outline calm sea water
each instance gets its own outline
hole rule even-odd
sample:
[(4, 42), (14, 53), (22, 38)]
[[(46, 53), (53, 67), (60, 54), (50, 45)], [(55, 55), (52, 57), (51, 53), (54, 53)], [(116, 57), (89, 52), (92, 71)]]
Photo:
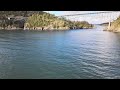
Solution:
[(3, 79), (45, 79), (89, 79), (120, 78), (120, 33), (118, 33), (106, 32), (102, 31), (102, 27), (98, 27), (97, 29), (89, 30), (91, 29), (81, 30), (59, 31), (41, 31), (43, 32), (37, 31), (5, 31), (1, 30), (0, 33), (0, 78)]

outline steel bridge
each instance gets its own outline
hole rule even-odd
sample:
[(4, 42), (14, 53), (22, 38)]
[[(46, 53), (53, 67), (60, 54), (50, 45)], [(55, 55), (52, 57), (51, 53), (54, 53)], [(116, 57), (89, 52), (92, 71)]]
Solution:
[[(72, 12), (75, 14), (62, 15), (57, 17), (63, 17), (69, 20), (76, 21), (89, 21), (87, 22), (91, 23), (95, 21), (99, 21), (97, 22), (101, 21), (102, 22), (103, 20), (103, 24), (105, 22), (109, 22), (109, 26), (110, 26), (112, 21), (116, 20), (120, 15), (120, 11), (93, 11), (87, 12), (89, 11), (85, 12), (87, 11), (78, 11), (78, 13), (74, 13), (74, 11)], [(81, 12), (83, 13), (80, 13)], [(90, 21), (92, 22), (89, 22)]]

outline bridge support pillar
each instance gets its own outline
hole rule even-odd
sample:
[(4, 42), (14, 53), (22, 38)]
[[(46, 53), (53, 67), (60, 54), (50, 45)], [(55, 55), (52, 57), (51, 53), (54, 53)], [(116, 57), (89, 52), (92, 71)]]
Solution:
[(111, 21), (109, 21), (108, 29), (108, 31), (111, 26)]

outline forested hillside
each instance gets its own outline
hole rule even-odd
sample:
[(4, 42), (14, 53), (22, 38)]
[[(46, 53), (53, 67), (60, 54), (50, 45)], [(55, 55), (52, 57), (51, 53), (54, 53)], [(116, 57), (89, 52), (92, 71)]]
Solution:
[(76, 29), (87, 28), (91, 28), (94, 26), (85, 21), (71, 21), (64, 18), (60, 18), (54, 15), (41, 11), (0, 11), (0, 29), (6, 29), (10, 30), (15, 29), (23, 29), (27, 30), (25, 29), (32, 30), (63, 30)]

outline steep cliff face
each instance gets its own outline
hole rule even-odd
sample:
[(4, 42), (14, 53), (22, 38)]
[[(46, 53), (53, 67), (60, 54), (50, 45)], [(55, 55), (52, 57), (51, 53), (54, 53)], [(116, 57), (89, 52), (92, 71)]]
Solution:
[(115, 32), (120, 32), (120, 17), (118, 18), (114, 21), (112, 22), (110, 26), (108, 26), (106, 30), (108, 31)]

